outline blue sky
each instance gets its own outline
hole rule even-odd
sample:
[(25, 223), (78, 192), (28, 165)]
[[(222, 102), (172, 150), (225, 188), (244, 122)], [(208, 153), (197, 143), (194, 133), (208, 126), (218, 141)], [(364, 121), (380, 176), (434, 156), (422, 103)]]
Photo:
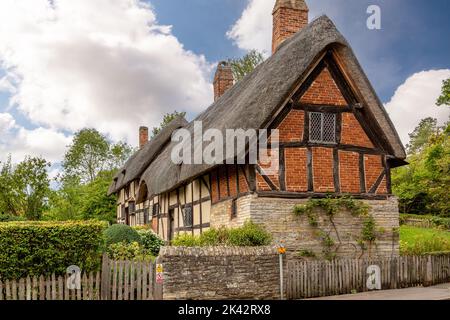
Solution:
[[(85, 127), (94, 127), (115, 141), (124, 140), (136, 146), (138, 127), (142, 125), (156, 126), (164, 114), (173, 110), (186, 111), (191, 119), (211, 104), (213, 98), (211, 85), (216, 63), (220, 60), (242, 56), (250, 49), (266, 50), (270, 47), (273, 0), (133, 0), (54, 0), (51, 6), (47, 0), (1, 0), (0, 5), (0, 162), (9, 154), (13, 154), (13, 161), (20, 161), (26, 155), (41, 155), (56, 164), (60, 161), (74, 132)], [(449, 108), (436, 108), (434, 102), (439, 93), (442, 80), (450, 77), (450, 18), (450, 0), (307, 0), (310, 10), (310, 19), (325, 13), (331, 18), (350, 43), (378, 94), (389, 112), (404, 142), (407, 143), (408, 135), (423, 117), (430, 116), (437, 117), (441, 123), (449, 118)], [(367, 7), (373, 4), (380, 5), (382, 17), (382, 30), (370, 30), (366, 27)]]
[[(444, 0), (426, 1), (422, 0), (311, 0), (307, 1), (311, 11), (329, 15), (353, 47), (356, 53), (382, 100), (386, 102), (391, 98), (398, 86), (414, 73), (424, 70), (450, 68), (450, 20), (448, 16), (450, 9), (450, 1)], [(247, 4), (245, 0), (225, 0), (221, 1), (207, 0), (155, 0), (150, 1), (155, 8), (160, 23), (173, 25), (173, 32), (188, 49), (206, 56), (210, 62), (242, 55), (246, 52), (239, 49), (226, 37), (226, 33), (234, 22), (239, 18)], [(382, 11), (382, 30), (373, 31), (366, 29), (366, 8), (373, 3), (379, 5)], [(390, 79), (386, 79), (386, 74), (376, 67), (380, 64), (386, 64), (391, 70), (389, 74)], [(335, 8), (327, 11), (331, 7)]]

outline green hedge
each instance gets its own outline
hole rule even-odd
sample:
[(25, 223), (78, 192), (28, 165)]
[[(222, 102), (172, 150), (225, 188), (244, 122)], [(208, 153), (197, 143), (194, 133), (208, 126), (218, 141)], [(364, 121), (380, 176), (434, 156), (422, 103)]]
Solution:
[(213, 228), (205, 232), (198, 236), (195, 236), (191, 234), (180, 234), (170, 243), (174, 246), (185, 247), (196, 247), (219, 246), (241, 246), (239, 247), (265, 246), (271, 244), (272, 240), (271, 234), (266, 231), (263, 226), (254, 223), (248, 220), (242, 227), (230, 229), (226, 228), (215, 229)]
[(428, 221), (436, 227), (440, 227), (444, 229), (450, 229), (450, 218), (446, 217), (435, 216), (429, 215), (423, 215), (405, 214), (401, 214), (400, 217), (400, 223), (401, 225), (405, 224), (408, 219), (418, 219), (426, 221)]
[(28, 276), (56, 274), (61, 275), (65, 274), (68, 266), (77, 265), (84, 271), (94, 271), (99, 269), (101, 262), (101, 253), (104, 245), (103, 232), (107, 226), (106, 222), (90, 221), (82, 222), (12, 222), (0, 223), (0, 279), (16, 279)]

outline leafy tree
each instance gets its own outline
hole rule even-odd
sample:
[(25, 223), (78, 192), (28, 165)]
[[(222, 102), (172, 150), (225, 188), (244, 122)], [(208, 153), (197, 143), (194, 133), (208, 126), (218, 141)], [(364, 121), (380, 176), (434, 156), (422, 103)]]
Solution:
[(64, 157), (63, 166), (65, 176), (72, 176), (78, 178), (81, 183), (89, 183), (95, 180), (99, 172), (120, 167), (131, 154), (133, 150), (130, 146), (124, 143), (112, 144), (108, 141), (106, 137), (94, 129), (83, 129), (75, 134), (73, 142), (70, 146)]
[(432, 136), (438, 133), (437, 119), (429, 117), (422, 120), (412, 133), (409, 134), (410, 142), (407, 146), (408, 152), (410, 154), (414, 154), (421, 151), (427, 144)]
[(0, 213), (10, 215), (19, 216), (22, 211), (18, 205), (18, 198), (16, 197), (16, 193), (14, 177), (14, 173), (11, 161), (11, 156), (9, 156), (6, 162), (2, 164), (0, 172)]
[[(414, 145), (420, 145), (420, 148), (413, 148), (414, 152), (410, 154), (407, 160), (410, 164), (404, 167), (398, 168), (393, 171), (392, 180), (394, 193), (400, 198), (400, 210), (405, 213), (428, 214), (432, 214), (444, 216), (450, 216), (450, 195), (448, 191), (450, 184), (450, 123), (447, 123), (445, 126), (434, 131), (421, 145), (414, 140), (410, 143)], [(414, 132), (420, 132), (420, 125)], [(417, 135), (422, 139), (422, 135)]]
[(158, 127), (154, 127), (152, 131), (152, 138), (154, 137), (165, 127), (172, 121), (176, 118), (180, 116), (184, 117), (186, 116), (186, 112), (182, 112), (174, 111), (173, 113), (169, 113), (165, 115), (164, 114), (163, 120), (159, 126)]
[(0, 209), (1, 213), (17, 216), (21, 216), (31, 220), (39, 220), (47, 204), (48, 197), (50, 193), (50, 181), (48, 177), (47, 169), (50, 165), (45, 159), (34, 157), (27, 157), (15, 167), (12, 166), (10, 158), (4, 163), (0, 172)]
[(235, 80), (238, 81), (242, 80), (246, 75), (250, 73), (260, 64), (264, 61), (264, 57), (262, 53), (261, 53), (256, 50), (252, 50), (243, 57), (238, 59), (230, 59), (229, 62), (231, 66), (233, 74)]
[(115, 195), (108, 196), (106, 191), (108, 190), (114, 175), (115, 171), (105, 171), (98, 174), (94, 181), (87, 185), (83, 186), (82, 191), (81, 208), (82, 218), (85, 220), (89, 220), (94, 219), (107, 221), (111, 223), (116, 223), (116, 209), (117, 201)]
[(448, 79), (443, 81), (442, 93), (440, 97), (438, 98), (437, 103), (438, 106), (445, 105), (450, 106), (450, 78)]

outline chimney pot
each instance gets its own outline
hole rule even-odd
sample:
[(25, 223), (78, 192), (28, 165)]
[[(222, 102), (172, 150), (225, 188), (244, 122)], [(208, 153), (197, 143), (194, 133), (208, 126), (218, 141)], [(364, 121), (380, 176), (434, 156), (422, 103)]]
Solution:
[(139, 130), (139, 145), (140, 149), (142, 149), (148, 141), (149, 135), (149, 131), (148, 127), (141, 126)]
[(218, 64), (217, 70), (215, 74), (214, 81), (214, 101), (216, 101), (229, 89), (234, 85), (234, 79), (232, 69), (228, 62), (223, 61)]
[(272, 53), (275, 53), (278, 48), (283, 42), (308, 25), (308, 16), (309, 10), (305, 0), (277, 0), (273, 12), (273, 28), (272, 49)]

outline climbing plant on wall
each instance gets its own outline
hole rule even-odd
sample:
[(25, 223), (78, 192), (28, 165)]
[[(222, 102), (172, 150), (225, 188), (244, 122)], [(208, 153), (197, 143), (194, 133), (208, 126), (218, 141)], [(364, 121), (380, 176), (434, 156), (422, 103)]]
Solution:
[[(360, 234), (352, 235), (358, 244), (362, 252), (361, 257), (368, 249), (370, 256), (370, 251), (377, 238), (377, 234), (383, 230), (377, 230), (375, 220), (370, 213), (370, 206), (362, 201), (356, 200), (349, 196), (346, 197), (334, 198), (330, 196), (323, 199), (309, 199), (307, 203), (302, 205), (296, 205), (293, 210), (294, 214), (298, 216), (303, 216), (307, 217), (309, 225), (316, 229), (315, 236), (321, 241), (323, 257), (326, 259), (331, 260), (335, 258), (338, 251), (343, 243), (337, 227), (334, 220), (335, 216), (340, 212), (349, 212), (353, 217), (361, 219), (362, 228)], [(312, 250), (306, 249), (302, 249), (298, 254), (303, 257), (316, 257)], [(333, 228), (327, 231), (321, 223), (322, 220), (328, 222)], [(332, 236), (333, 229), (336, 236), (336, 241)], [(320, 218), (320, 214), (324, 214), (325, 219)]]

